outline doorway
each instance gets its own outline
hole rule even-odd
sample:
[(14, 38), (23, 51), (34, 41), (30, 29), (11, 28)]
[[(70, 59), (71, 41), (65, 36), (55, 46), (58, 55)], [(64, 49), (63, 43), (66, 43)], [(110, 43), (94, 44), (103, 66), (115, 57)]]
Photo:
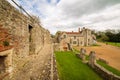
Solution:
[(6, 56), (0, 56), (0, 74), (5, 73), (6, 69), (5, 62)]

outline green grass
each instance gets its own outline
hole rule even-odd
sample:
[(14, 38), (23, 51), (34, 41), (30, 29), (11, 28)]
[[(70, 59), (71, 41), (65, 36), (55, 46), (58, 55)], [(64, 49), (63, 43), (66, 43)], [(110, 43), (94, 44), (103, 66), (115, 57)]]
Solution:
[(105, 63), (98, 60), (97, 59), (97, 63), (102, 66), (109, 71), (119, 76), (120, 76), (120, 71), (112, 67), (107, 64), (105, 64)]
[(86, 56), (86, 60), (89, 60), (89, 56), (87, 54)]
[(120, 43), (114, 42), (104, 42), (107, 44), (115, 46), (120, 47)]
[(73, 49), (77, 55), (78, 53), (79, 55), (80, 51), (74, 48)]
[(83, 63), (82, 62), (80, 59), (75, 56), (76, 55), (72, 53), (74, 52), (69, 52), (71, 51), (67, 52), (55, 52), (55, 54), (57, 62), (57, 66), (60, 79), (61, 80), (102, 80), (102, 78), (97, 75), (90, 67)]

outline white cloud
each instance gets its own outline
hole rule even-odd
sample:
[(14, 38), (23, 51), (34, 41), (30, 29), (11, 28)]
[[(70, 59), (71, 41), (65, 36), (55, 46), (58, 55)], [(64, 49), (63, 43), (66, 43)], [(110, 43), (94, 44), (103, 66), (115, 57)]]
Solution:
[[(81, 27), (85, 26), (89, 28), (103, 30), (110, 28), (111, 29), (120, 29), (120, 22), (119, 24), (120, 18), (120, 0), (68, 0), (70, 1), (64, 0), (59, 0), (61, 1), (55, 0), (50, 0), (50, 2), (47, 1), (49, 0), (28, 0), (16, 0), (16, 2), (23, 6), (30, 14), (33, 14), (39, 16), (43, 26), (44, 27), (50, 30), (51, 33), (54, 33), (58, 30), (64, 30), (68, 31), (73, 30), (77, 30), (78, 27)], [(9, 2), (11, 1), (9, 0), (8, 0)]]

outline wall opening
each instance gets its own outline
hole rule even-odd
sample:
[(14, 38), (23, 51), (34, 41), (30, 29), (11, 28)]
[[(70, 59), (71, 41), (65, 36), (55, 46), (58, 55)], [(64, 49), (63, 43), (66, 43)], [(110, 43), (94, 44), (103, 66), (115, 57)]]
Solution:
[(29, 42), (31, 42), (31, 38), (32, 32), (33, 27), (30, 25), (29, 26)]
[(79, 39), (77, 39), (77, 44), (78, 42), (77, 46), (79, 46)]
[(28, 27), (29, 31), (29, 54), (33, 54), (34, 53), (34, 49), (33, 46), (34, 48), (33, 43), (32, 34), (33, 36), (32, 32), (33, 28), (30, 24)]
[(88, 45), (90, 45), (90, 39), (88, 39)]
[(5, 63), (6, 57), (7, 56), (0, 56), (0, 74), (5, 73), (6, 69)]

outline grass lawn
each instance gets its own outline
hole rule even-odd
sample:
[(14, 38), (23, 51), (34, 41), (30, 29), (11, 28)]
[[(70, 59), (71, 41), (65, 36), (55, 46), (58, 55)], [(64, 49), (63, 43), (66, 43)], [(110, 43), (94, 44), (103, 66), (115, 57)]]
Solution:
[(114, 42), (105, 42), (108, 44), (115, 46), (120, 47), (120, 43)]
[(82, 62), (80, 59), (75, 56), (76, 55), (72, 53), (74, 52), (55, 52), (55, 54), (57, 62), (57, 66), (59, 74), (60, 80), (102, 80), (102, 78), (97, 75), (90, 67), (83, 63)]
[(97, 59), (97, 63), (102, 66), (109, 71), (119, 76), (120, 76), (120, 71), (110, 66), (109, 65), (102, 62), (98, 60)]

